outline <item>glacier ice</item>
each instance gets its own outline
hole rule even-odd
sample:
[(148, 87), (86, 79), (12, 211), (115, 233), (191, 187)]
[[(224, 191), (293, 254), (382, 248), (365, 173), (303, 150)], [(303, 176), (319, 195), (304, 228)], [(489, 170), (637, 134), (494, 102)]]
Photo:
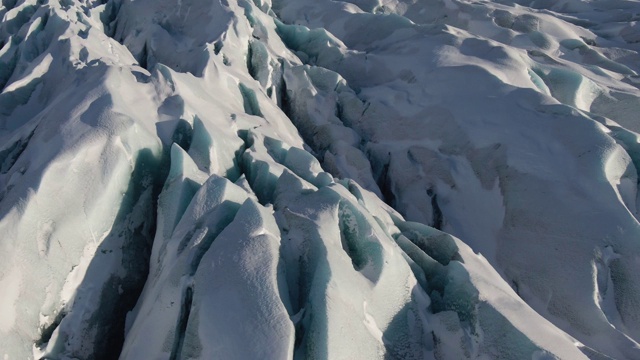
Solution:
[(640, 359), (640, 241), (638, 174), (640, 159), (638, 111), (640, 107), (638, 2), (621, 0), (501, 1), (257, 0), (103, 0), (4, 0), (0, 2), (0, 355), (5, 359), (189, 359), (284, 359)]

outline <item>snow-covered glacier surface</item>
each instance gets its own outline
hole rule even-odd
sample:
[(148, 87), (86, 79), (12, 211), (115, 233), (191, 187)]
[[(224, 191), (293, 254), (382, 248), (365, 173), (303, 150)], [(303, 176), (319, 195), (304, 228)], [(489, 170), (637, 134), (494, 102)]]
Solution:
[(640, 359), (640, 177), (640, 2), (629, 0), (389, 0), (0, 0), (0, 357), (6, 359)]

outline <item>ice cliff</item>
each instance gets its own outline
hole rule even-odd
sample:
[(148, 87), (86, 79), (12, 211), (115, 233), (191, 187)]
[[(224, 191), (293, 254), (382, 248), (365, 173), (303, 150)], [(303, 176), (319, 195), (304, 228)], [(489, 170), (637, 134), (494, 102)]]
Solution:
[(5, 359), (504, 359), (640, 359), (640, 179), (640, 2), (629, 0), (344, 0), (0, 0), (0, 355)]

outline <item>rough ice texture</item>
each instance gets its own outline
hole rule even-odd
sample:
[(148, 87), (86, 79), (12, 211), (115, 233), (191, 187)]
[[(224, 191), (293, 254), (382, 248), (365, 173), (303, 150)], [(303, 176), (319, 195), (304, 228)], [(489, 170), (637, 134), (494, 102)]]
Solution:
[(502, 1), (254, 0), (105, 0), (1, 0), (0, 9), (0, 356), (4, 359), (579, 359), (640, 359), (640, 240), (638, 176), (640, 153), (639, 3), (625, 0)]

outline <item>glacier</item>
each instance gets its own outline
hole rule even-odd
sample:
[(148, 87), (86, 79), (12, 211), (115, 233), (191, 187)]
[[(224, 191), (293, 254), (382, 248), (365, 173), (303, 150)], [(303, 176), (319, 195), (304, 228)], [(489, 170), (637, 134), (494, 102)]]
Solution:
[(615, 0), (0, 0), (0, 356), (6, 359), (640, 359), (640, 195), (638, 191), (640, 162), (640, 1)]

